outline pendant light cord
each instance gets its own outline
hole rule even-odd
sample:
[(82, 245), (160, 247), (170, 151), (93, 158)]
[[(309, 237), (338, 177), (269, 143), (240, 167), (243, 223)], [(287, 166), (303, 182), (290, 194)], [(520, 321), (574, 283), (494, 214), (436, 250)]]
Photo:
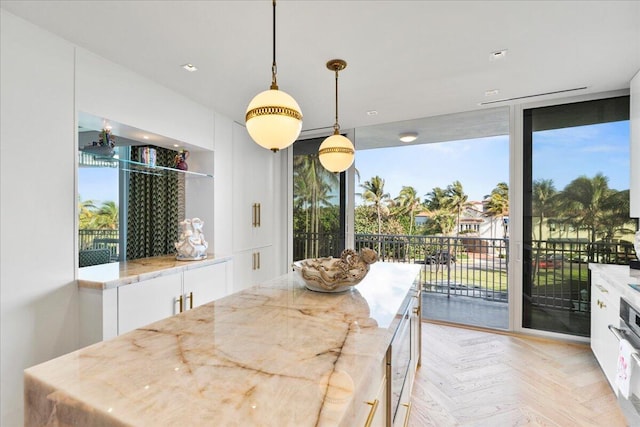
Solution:
[(273, 0), (272, 5), (273, 3), (273, 51), (272, 74), (272, 83), (270, 89), (278, 90), (277, 80), (276, 73), (277, 75), (276, 52), (276, 0)]
[(336, 114), (335, 118), (334, 131), (334, 135), (335, 135), (339, 134), (340, 126), (338, 122), (338, 72), (339, 74), (337, 67), (335, 70), (335, 108)]

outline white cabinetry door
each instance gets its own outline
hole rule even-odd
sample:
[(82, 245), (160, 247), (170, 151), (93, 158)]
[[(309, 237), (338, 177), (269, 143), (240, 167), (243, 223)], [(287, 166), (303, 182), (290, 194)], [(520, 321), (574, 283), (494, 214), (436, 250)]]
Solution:
[(234, 252), (244, 251), (253, 248), (271, 245), (273, 238), (273, 216), (274, 174), (273, 167), (275, 154), (259, 146), (252, 140), (244, 127), (234, 122), (233, 129), (233, 247)]
[(609, 324), (619, 327), (619, 296), (612, 291), (612, 287), (603, 282), (598, 274), (592, 274), (591, 318), (591, 347), (594, 354), (613, 389), (617, 390), (615, 383), (615, 379), (618, 355), (618, 341), (608, 328)]
[(237, 292), (261, 283), (272, 278), (274, 274), (273, 255), (273, 250), (272, 246), (267, 246), (237, 253), (234, 256), (233, 292)]
[(227, 274), (226, 269), (228, 263), (221, 263), (184, 271), (183, 282), (183, 288), (185, 297), (188, 301), (188, 308), (196, 307), (214, 300), (224, 297), (227, 293)]
[(141, 282), (118, 287), (118, 335), (171, 316), (180, 312), (179, 302), (182, 289), (182, 274), (170, 274)]

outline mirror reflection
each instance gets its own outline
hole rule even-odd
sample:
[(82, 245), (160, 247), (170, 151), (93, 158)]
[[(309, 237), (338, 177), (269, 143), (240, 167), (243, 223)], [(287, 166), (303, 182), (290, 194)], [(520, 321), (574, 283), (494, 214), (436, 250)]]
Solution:
[(78, 251), (79, 267), (84, 267), (120, 261), (171, 254), (175, 252), (174, 243), (178, 237), (178, 225), (185, 213), (185, 174), (211, 176), (188, 171), (188, 151), (179, 142), (147, 132), (86, 114), (80, 114), (78, 133)]

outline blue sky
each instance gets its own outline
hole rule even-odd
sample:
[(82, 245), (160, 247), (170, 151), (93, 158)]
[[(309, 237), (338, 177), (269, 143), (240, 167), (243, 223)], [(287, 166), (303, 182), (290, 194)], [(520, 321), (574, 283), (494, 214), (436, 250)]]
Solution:
[(539, 132), (534, 133), (533, 179), (553, 179), (556, 190), (561, 190), (574, 179), (582, 174), (591, 177), (600, 172), (609, 178), (609, 188), (620, 190), (629, 189), (629, 181), (630, 155), (629, 150), (630, 130), (628, 121), (622, 121)]
[(79, 168), (78, 185), (78, 192), (82, 201), (91, 200), (98, 205), (106, 201), (115, 201), (118, 205), (118, 168), (84, 167)]
[[(393, 198), (398, 196), (402, 186), (414, 186), (422, 200), (435, 187), (445, 188), (456, 180), (460, 181), (470, 200), (481, 200), (500, 182), (508, 182), (509, 172), (508, 136), (503, 136), (469, 140), (356, 151), (356, 167), (360, 173), (360, 185), (377, 175), (385, 180), (385, 190)], [(362, 188), (357, 184), (356, 192), (362, 192)], [(361, 198), (356, 196), (356, 203), (360, 204)]]
[[(376, 175), (385, 179), (385, 189), (393, 198), (398, 195), (403, 185), (413, 186), (421, 198), (435, 187), (445, 188), (456, 180), (460, 181), (470, 200), (479, 201), (501, 182), (508, 182), (509, 172), (508, 135), (497, 137), (380, 149), (356, 151), (356, 167), (360, 173), (360, 184)], [(609, 187), (620, 191), (629, 188), (629, 122), (625, 121), (539, 132), (534, 135), (534, 179), (553, 179), (557, 191), (561, 190), (572, 180), (581, 175), (592, 177), (599, 172), (609, 177)], [(356, 197), (356, 204), (362, 203), (360, 197)], [(362, 192), (361, 187), (357, 186), (356, 192)]]

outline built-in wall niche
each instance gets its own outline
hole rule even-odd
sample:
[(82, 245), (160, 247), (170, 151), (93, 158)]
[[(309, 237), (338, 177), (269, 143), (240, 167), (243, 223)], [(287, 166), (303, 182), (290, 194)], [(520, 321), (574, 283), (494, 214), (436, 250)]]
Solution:
[[(186, 180), (197, 179), (209, 180), (214, 177), (211, 173), (178, 169), (178, 163), (185, 150), (198, 156), (198, 151), (191, 150), (188, 144), (105, 119), (80, 113), (78, 131), (78, 185), (77, 189), (78, 217), (78, 258), (80, 267), (174, 253), (173, 242), (178, 241), (178, 223), (185, 218), (186, 194)], [(107, 152), (91, 149), (100, 140), (102, 129), (109, 129), (116, 146)], [(143, 157), (144, 148), (151, 148), (155, 156), (154, 163)]]

